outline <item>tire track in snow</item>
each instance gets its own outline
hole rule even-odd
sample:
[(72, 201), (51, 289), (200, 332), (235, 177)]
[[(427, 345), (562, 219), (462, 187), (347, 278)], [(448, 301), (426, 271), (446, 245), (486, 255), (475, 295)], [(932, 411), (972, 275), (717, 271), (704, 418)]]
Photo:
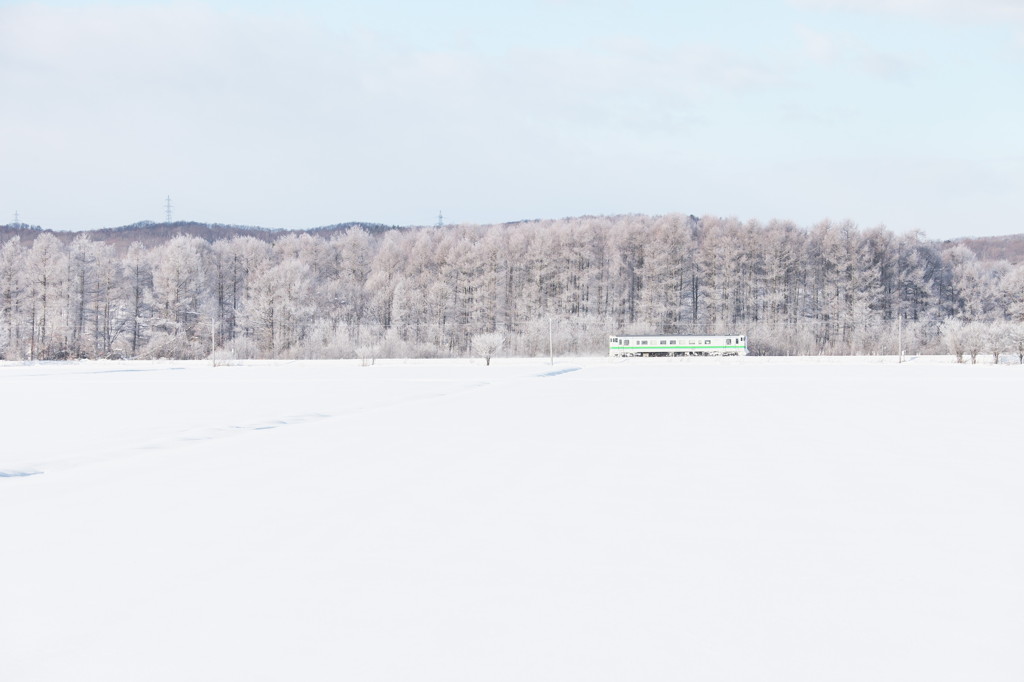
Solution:
[(233, 438), (245, 434), (321, 422), (334, 419), (348, 419), (371, 412), (447, 399), (469, 392), (537, 379), (557, 377), (584, 369), (579, 366), (569, 366), (533, 374), (479, 381), (455, 382), (455, 386), (444, 387), (431, 391), (398, 397), (334, 412), (307, 412), (243, 423), (191, 426), (154, 437), (110, 447), (96, 452), (49, 459), (40, 466), (27, 465), (0, 471), (0, 478), (18, 478), (65, 470), (168, 450), (178, 446)]

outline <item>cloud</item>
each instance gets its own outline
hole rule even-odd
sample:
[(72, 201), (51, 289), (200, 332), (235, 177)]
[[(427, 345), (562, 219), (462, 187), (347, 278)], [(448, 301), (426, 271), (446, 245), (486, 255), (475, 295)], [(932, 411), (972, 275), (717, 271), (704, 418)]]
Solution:
[[(50, 227), (88, 228), (159, 218), (166, 194), (171, 194), (179, 218), (304, 228), (353, 218), (403, 224), (432, 223), (440, 207), (451, 220), (488, 221), (594, 212), (687, 210), (715, 194), (724, 206), (739, 199), (732, 180), (742, 167), (764, 168), (755, 178), (765, 196), (780, 191), (770, 168), (806, 150), (839, 157), (893, 146), (908, 156), (930, 140), (919, 123), (940, 109), (951, 121), (957, 106), (946, 106), (948, 78), (939, 92), (921, 78), (915, 88), (887, 87), (883, 79), (904, 79), (929, 66), (929, 36), (904, 50), (901, 34), (883, 35), (799, 28), (801, 55), (782, 49), (784, 26), (722, 33), (708, 17), (678, 40), (640, 30), (646, 23), (572, 33), (571, 23), (554, 25), (542, 39), (518, 40), (519, 33), (483, 48), (486, 31), (468, 44), (446, 39), (424, 40), (429, 31), (391, 30), (378, 13), (355, 20), (349, 12), (321, 16), (290, 10), (214, 9), (212, 5), (168, 3), (105, 5), (0, 4), (0, 130), (0, 217), (19, 211), (25, 221)], [(454, 32), (494, 26), (478, 17), (453, 26)], [(537, 17), (528, 13), (516, 18), (522, 31)], [(962, 121), (976, 121), (974, 109), (964, 108)], [(993, 131), (999, 126), (971, 125), (970, 130)], [(941, 139), (963, 139), (962, 129)], [(1018, 111), (1011, 101), (1001, 111)], [(999, 85), (1001, 71), (988, 79)]]
[(834, 9), (907, 15), (941, 20), (994, 21), (1008, 21), (1024, 23), (1024, 5), (1018, 0), (790, 0), (790, 4), (800, 7), (830, 10)]
[[(1008, 36), (1002, 56), (1013, 62), (1018, 61), (1024, 48), (1024, 3), (1020, 0), (787, 0), (788, 4), (801, 9), (828, 11), (841, 11), (862, 14), (895, 17), (913, 21), (939, 22), (958, 30), (965, 25), (1005, 32)], [(888, 73), (903, 73), (904, 77), (913, 70), (912, 61), (902, 65), (890, 64), (887, 68), (875, 59), (869, 59), (867, 63), (872, 70), (881, 70)], [(805, 43), (810, 51), (819, 53), (825, 48), (825, 44), (813, 45), (811, 36), (801, 30)]]
[(876, 76), (885, 80), (907, 83), (912, 81), (918, 74), (923, 73), (924, 69), (920, 63), (908, 56), (892, 53), (876, 51), (867, 53), (862, 56), (862, 64), (866, 70)]
[(906, 53), (900, 53), (890, 49), (882, 49), (871, 44), (862, 37), (853, 34), (821, 31), (804, 25), (797, 25), (794, 30), (802, 44), (803, 52), (811, 61), (832, 67), (843, 65), (849, 65), (876, 78), (888, 81), (910, 82), (928, 68), (924, 60)]
[[(326, 27), (296, 18), (215, 10), (202, 4), (62, 6), (18, 5), (0, 8), (0, 91), (19, 106), (0, 108), (0, 128), (17, 132), (0, 140), (6, 171), (0, 169), (0, 184), (38, 224), (92, 227), (153, 217), (153, 207), (170, 192), (183, 212), (199, 219), (283, 225), (326, 224), (344, 217), (410, 222), (409, 213), (397, 208), (396, 194), (411, 197), (456, 191), (483, 194), (483, 187), (519, 182), (537, 164), (594, 174), (597, 158), (627, 160), (693, 148), (699, 130), (716, 106), (774, 86), (780, 77), (768, 63), (711, 44), (661, 47), (636, 39), (568, 45), (518, 46), (498, 52), (417, 46), (352, 24)], [(125, 206), (119, 218), (94, 219), (113, 203)], [(301, 202), (307, 217), (296, 219), (293, 207)]]
[(773, 86), (780, 76), (764, 62), (709, 45), (664, 48), (636, 40), (561, 47), (518, 47), (498, 54), (412, 47), (353, 26), (341, 34), (300, 22), (282, 23), (281, 17), (222, 13), (200, 5), (147, 5), (120, 7), (54, 8), (28, 4), (0, 11), (0, 84), (8, 94), (17, 94), (26, 112), (6, 112), (63, 137), (104, 134), (117, 138), (128, 130), (111, 122), (128, 117), (141, 132), (178, 131), (215, 136), (218, 143), (248, 128), (299, 139), (331, 126), (341, 138), (352, 127), (373, 128), (363, 134), (404, 138), (409, 129), (488, 128), (496, 132), (525, 120), (546, 125), (644, 129), (652, 125), (651, 112), (694, 112), (707, 101)]
[(802, 44), (804, 53), (813, 60), (819, 62), (833, 62), (845, 50), (845, 46), (836, 36), (801, 24), (795, 27), (795, 31)]

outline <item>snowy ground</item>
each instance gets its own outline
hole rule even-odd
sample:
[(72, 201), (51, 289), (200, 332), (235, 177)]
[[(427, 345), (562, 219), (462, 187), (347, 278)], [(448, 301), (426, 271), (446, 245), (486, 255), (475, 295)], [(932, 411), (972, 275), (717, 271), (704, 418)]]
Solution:
[(1020, 445), (1023, 368), (920, 359), (903, 364), (875, 359), (829, 361), (747, 359), (530, 361), (381, 363), (292, 363), (213, 367), (196, 363), (0, 364), (0, 680), (152, 681), (215, 680), (559, 681), (692, 680), (1019, 682), (1024, 678), (1024, 456)]

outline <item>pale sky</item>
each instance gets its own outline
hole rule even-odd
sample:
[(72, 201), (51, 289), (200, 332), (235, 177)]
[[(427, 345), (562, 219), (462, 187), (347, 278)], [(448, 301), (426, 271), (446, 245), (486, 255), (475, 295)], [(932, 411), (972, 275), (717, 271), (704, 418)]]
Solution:
[(91, 229), (164, 219), (164, 199), (170, 194), (174, 219), (302, 229), (352, 220), (402, 225), (433, 224), (441, 210), (447, 223), (488, 223), (594, 214), (682, 212), (762, 220), (789, 219), (806, 228), (823, 219), (851, 220), (863, 228), (885, 225), (897, 233), (920, 229), (930, 238), (1024, 233), (1024, 0), (683, 0), (667, 1), (559, 0), (189, 1), (0, 1), (0, 223), (21, 222), (54, 229)]

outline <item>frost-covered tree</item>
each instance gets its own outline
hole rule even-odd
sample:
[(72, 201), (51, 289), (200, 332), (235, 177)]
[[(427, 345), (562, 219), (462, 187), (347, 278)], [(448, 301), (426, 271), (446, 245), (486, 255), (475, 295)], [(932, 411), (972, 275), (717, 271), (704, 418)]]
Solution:
[(64, 338), (66, 318), (64, 314), (67, 277), (67, 256), (61, 242), (50, 233), (43, 233), (36, 238), (25, 260), (27, 279), (28, 303), (31, 320), (31, 340), (29, 358), (34, 359), (53, 359), (66, 357), (67, 351)]
[(1000, 280), (1000, 292), (1003, 302), (1006, 316), (1010, 319), (1017, 321), (1024, 321), (1024, 264), (1019, 264), (1008, 270)]
[(982, 319), (985, 311), (985, 281), (984, 272), (975, 255), (970, 249), (961, 245), (949, 250), (944, 254), (948, 275), (948, 307), (949, 313), (965, 321)]
[(896, 247), (898, 252), (895, 277), (897, 290), (896, 312), (903, 315), (906, 320), (917, 321), (930, 315), (934, 310), (936, 299), (935, 284), (936, 276), (941, 267), (941, 262), (929, 245), (924, 242), (922, 232), (911, 232), (899, 238)]
[(509, 353), (546, 354), (549, 336), (563, 353), (601, 353), (613, 333), (746, 332), (760, 353), (893, 353), (900, 324), (906, 341), (920, 352), (936, 352), (951, 343), (967, 354), (963, 333), (942, 320), (985, 323), (1024, 319), (1024, 267), (981, 259), (966, 246), (929, 243), (919, 232), (897, 237), (883, 227), (861, 229), (851, 223), (824, 221), (807, 230), (782, 220), (763, 224), (713, 217), (623, 215), (372, 232), (358, 227), (325, 238), (317, 234), (247, 234), (225, 239), (177, 236), (154, 245), (105, 243), (96, 235), (74, 239), (44, 232), (0, 245), (0, 353), (9, 358), (140, 356), (206, 357), (211, 325), (219, 341), (240, 356), (351, 357), (359, 347), (429, 357), (471, 355), (476, 334), (501, 333)]
[(986, 323), (975, 323), (978, 324), (984, 324), (984, 330), (983, 334), (985, 350), (993, 356), (993, 364), (999, 364), (1000, 356), (1012, 349), (1012, 344), (1011, 325), (1004, 321), (1000, 320), (985, 324)]
[(309, 283), (307, 267), (300, 259), (290, 257), (257, 274), (253, 286), (253, 294), (242, 313), (246, 325), (254, 331), (255, 338), (262, 355), (266, 357), (276, 357), (289, 354), (292, 349), (303, 341), (310, 327), (310, 317), (315, 308), (314, 302), (309, 297)]
[(958, 319), (950, 317), (943, 322), (941, 328), (942, 339), (948, 351), (954, 355), (958, 363), (962, 363), (966, 351), (967, 343), (965, 337), (965, 323)]
[(90, 343), (93, 355), (101, 357), (119, 357), (124, 354), (117, 348), (129, 325), (126, 284), (123, 263), (116, 255), (112, 246), (101, 242), (92, 242), (92, 255), (95, 259), (93, 266), (93, 285), (91, 295), (92, 306), (89, 315), (91, 322)]
[(169, 354), (182, 357), (197, 357), (201, 352), (197, 339), (203, 334), (201, 322), (201, 310), (205, 295), (206, 273), (203, 252), (208, 249), (208, 243), (195, 237), (177, 236), (150, 253), (152, 284), (150, 295), (152, 315), (152, 327), (156, 333), (151, 338), (148, 353), (162, 356)]
[(142, 348), (150, 310), (149, 303), (152, 284), (152, 270), (145, 248), (141, 242), (134, 242), (129, 247), (123, 261), (126, 297), (127, 350), (131, 357), (136, 357)]
[(1018, 356), (1019, 364), (1024, 364), (1024, 322), (1015, 322), (1007, 324), (1007, 332), (1010, 350)]
[(485, 363), (488, 367), (492, 358), (501, 349), (505, 342), (505, 338), (503, 334), (495, 332), (475, 334), (471, 340), (471, 349), (474, 356), (482, 357), (485, 361)]
[(743, 305), (739, 293), (746, 257), (742, 247), (742, 226), (735, 219), (721, 220), (704, 217), (701, 221), (701, 236), (698, 265), (700, 287), (697, 300), (702, 309), (697, 318), (714, 331), (723, 331), (731, 326), (739, 316), (737, 312)]
[(67, 271), (68, 294), (67, 329), (67, 341), (69, 352), (76, 357), (86, 353), (88, 345), (87, 335), (95, 318), (94, 302), (96, 294), (97, 265), (99, 245), (83, 234), (75, 238), (68, 248)]
[(978, 355), (985, 351), (989, 341), (988, 325), (982, 322), (974, 321), (965, 324), (962, 330), (961, 335), (965, 351), (970, 355), (972, 365), (976, 364)]
[(22, 315), (25, 302), (23, 297), (25, 289), (24, 251), (18, 238), (11, 238), (0, 246), (0, 331), (0, 358), (13, 359), (21, 356), (23, 331), (22, 324)]
[(697, 312), (693, 295), (694, 280), (697, 276), (696, 264), (694, 260), (695, 246), (693, 239), (694, 221), (687, 217), (676, 215), (669, 215), (653, 221), (648, 231), (650, 245), (641, 272), (641, 280), (644, 284), (640, 296), (641, 320), (653, 330), (671, 331), (692, 323)]

